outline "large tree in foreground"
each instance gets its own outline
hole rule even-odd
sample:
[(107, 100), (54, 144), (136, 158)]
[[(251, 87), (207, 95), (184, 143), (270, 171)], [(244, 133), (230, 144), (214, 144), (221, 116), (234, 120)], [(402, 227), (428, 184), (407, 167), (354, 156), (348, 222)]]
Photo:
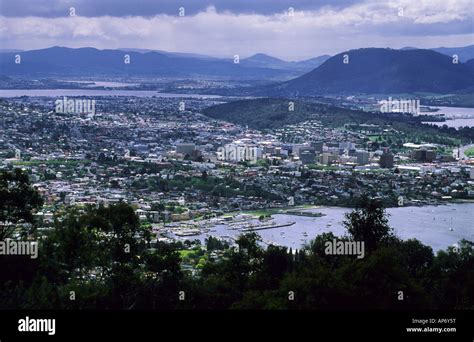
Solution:
[[(0, 241), (12, 236), (13, 232), (18, 228), (24, 227), (24, 224), (33, 223), (33, 211), (42, 206), (42, 199), (36, 190), (30, 184), (27, 174), (18, 168), (13, 171), (0, 171)], [(28, 234), (28, 231), (21, 231), (22, 235)]]
[(392, 238), (393, 238), (393, 229), (388, 224), (388, 215), (385, 210), (377, 200), (364, 196), (360, 200), (358, 206), (351, 212), (346, 214), (343, 223), (352, 239), (356, 241), (363, 241), (367, 251), (372, 251), (381, 243), (386, 242)]

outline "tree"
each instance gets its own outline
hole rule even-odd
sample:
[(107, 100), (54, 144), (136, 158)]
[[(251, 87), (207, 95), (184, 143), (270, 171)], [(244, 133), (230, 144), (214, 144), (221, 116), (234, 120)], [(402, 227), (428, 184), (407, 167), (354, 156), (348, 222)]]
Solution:
[(240, 235), (236, 240), (236, 242), (239, 247), (239, 251), (242, 253), (246, 254), (250, 257), (256, 257), (261, 255), (262, 250), (260, 246), (258, 244), (261, 240), (261, 238), (257, 233), (253, 232), (249, 233), (248, 233)]
[(369, 252), (375, 249), (378, 244), (385, 242), (393, 238), (393, 229), (388, 224), (388, 215), (378, 201), (363, 195), (357, 207), (351, 212), (346, 214), (343, 223), (347, 230), (353, 240), (364, 242), (366, 250)]
[(286, 273), (292, 270), (292, 260), (293, 256), (288, 251), (286, 247), (282, 247), (270, 245), (265, 252), (263, 257), (262, 264), (262, 269), (261, 273), (263, 277), (260, 278), (265, 281), (261, 284), (265, 284), (264, 288), (272, 287), (276, 287), (285, 274)]
[(210, 237), (205, 239), (206, 248), (208, 251), (219, 250), (227, 249), (229, 248), (229, 244), (228, 243), (217, 238), (215, 238), (211, 236), (208, 236)]
[[(30, 184), (27, 174), (18, 168), (13, 171), (1, 171), (0, 176), (0, 241), (12, 236), (15, 228), (24, 228), (24, 223), (33, 223), (33, 211), (39, 209), (43, 203), (42, 199), (36, 190)], [(29, 230), (22, 229), (19, 234), (24, 236), (31, 232)]]

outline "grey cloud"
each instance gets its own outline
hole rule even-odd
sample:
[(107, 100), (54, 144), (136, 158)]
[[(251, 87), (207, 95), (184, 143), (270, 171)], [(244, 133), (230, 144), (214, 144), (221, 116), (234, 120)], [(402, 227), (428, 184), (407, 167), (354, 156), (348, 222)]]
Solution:
[(34, 16), (49, 17), (59, 17), (68, 15), (70, 7), (74, 7), (79, 15), (88, 17), (107, 16), (154, 16), (160, 14), (177, 15), (179, 7), (183, 6), (188, 14), (192, 15), (205, 10), (208, 6), (214, 6), (218, 12), (227, 11), (234, 13), (245, 13), (272, 14), (285, 11), (290, 7), (300, 10), (313, 10), (330, 5), (334, 7), (343, 7), (359, 2), (355, 0), (183, 0), (179, 1), (175, 0), (37, 0), (1, 0), (0, 7), (3, 16), (14, 17)]
[[(155, 16), (128, 16), (70, 17), (66, 16), (47, 18), (39, 16), (19, 17), (0, 17), (0, 43), (3, 48), (31, 49), (48, 47), (56, 45), (74, 47), (92, 46), (98, 48), (140, 48), (182, 52), (191, 52), (231, 58), (235, 53), (243, 57), (260, 52), (291, 60), (297, 60), (327, 53), (331, 54), (354, 48), (374, 46), (395, 48), (406, 46), (428, 47), (439, 46), (460, 46), (473, 44), (474, 30), (472, 26), (473, 14), (468, 3), (461, 1), (439, 4), (434, 7), (433, 2), (426, 0), (413, 1), (409, 0), (390, 1), (385, 3), (369, 0), (342, 8), (326, 7), (311, 11), (297, 11), (292, 18), (282, 12), (272, 15), (220, 12), (212, 7), (193, 15), (188, 13), (182, 18), (163, 14)], [(397, 15), (398, 6), (405, 6), (403, 17)]]

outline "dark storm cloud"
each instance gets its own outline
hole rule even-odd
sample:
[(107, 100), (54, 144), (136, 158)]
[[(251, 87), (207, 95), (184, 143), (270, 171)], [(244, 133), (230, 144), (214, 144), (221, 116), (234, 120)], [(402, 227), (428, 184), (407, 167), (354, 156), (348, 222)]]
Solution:
[[(99, 48), (140, 48), (182, 52), (191, 52), (226, 57), (236, 55), (247, 56), (260, 52), (291, 60), (310, 58), (322, 54), (332, 54), (359, 47), (401, 47), (408, 46), (425, 47), (470, 45), (474, 43), (472, 0), (362, 0), (357, 2), (333, 1), (327, 6), (328, 2), (303, 0), (253, 0), (222, 0), (208, 1), (192, 0), (136, 1), (86, 0), (78, 1), (68, 0), (32, 1), (18, 0), (12, 1), (0, 0), (0, 47), (12, 49), (29, 49), (49, 47), (55, 45), (75, 47), (89, 46)], [(185, 9), (185, 16), (177, 17), (177, 11), (182, 5)], [(69, 16), (69, 7), (75, 7), (77, 16)], [(291, 14), (287, 7), (294, 7), (295, 12)]]
[(89, 17), (104, 16), (152, 16), (160, 14), (176, 15), (179, 7), (184, 6), (187, 14), (191, 15), (203, 11), (210, 6), (214, 6), (218, 12), (223, 11), (229, 11), (233, 13), (254, 13), (267, 15), (285, 11), (290, 7), (300, 10), (315, 10), (325, 6), (342, 7), (357, 3), (357, 0), (180, 0), (62, 0), (0, 0), (0, 14), (9, 17), (36, 16), (45, 17), (59, 17), (67, 15), (70, 7), (74, 7), (78, 15)]

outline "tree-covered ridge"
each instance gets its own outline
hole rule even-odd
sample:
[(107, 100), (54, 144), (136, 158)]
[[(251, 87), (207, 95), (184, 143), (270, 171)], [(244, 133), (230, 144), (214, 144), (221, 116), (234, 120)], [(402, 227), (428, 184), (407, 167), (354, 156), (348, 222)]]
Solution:
[[(256, 129), (273, 129), (310, 120), (319, 120), (325, 127), (339, 128), (353, 124), (371, 124), (390, 127), (422, 141), (437, 143), (446, 143), (455, 139), (460, 139), (468, 142), (474, 139), (474, 128), (463, 128), (458, 131), (454, 128), (430, 126), (422, 123), (423, 118), (401, 113), (392, 113), (370, 112), (339, 107), (323, 103), (318, 103), (302, 99), (288, 99), (258, 98), (260, 99), (242, 100), (234, 101), (209, 107), (204, 110), (204, 114), (212, 118), (226, 121)], [(290, 103), (295, 105), (290, 111)]]
[[(415, 240), (402, 241), (395, 236), (387, 223), (387, 215), (376, 201), (364, 198), (356, 210), (346, 216), (347, 236), (338, 239), (344, 241), (364, 240), (367, 244), (365, 256), (362, 260), (349, 255), (327, 255), (325, 244), (337, 238), (330, 233), (320, 235), (304, 248), (294, 252), (283, 247), (273, 246), (262, 248), (257, 233), (242, 235), (236, 240), (238, 248), (230, 248), (213, 240), (206, 241), (208, 250), (224, 249), (224, 258), (217, 260), (207, 259), (197, 277), (181, 269), (180, 243), (156, 243), (151, 246), (152, 234), (149, 226), (140, 225), (132, 207), (124, 203), (105, 207), (90, 207), (83, 210), (73, 208), (58, 214), (51, 229), (45, 232), (29, 231), (23, 238), (40, 242), (38, 259), (31, 259), (27, 256), (0, 256), (0, 307), (20, 309), (285, 309), (397, 308), (436, 309), (474, 309), (474, 244), (469, 241), (461, 241), (458, 248), (450, 248), (434, 255), (432, 249)], [(25, 178), (21, 178), (14, 187), (26, 187), (33, 191)], [(0, 195), (6, 190), (0, 184)]]

